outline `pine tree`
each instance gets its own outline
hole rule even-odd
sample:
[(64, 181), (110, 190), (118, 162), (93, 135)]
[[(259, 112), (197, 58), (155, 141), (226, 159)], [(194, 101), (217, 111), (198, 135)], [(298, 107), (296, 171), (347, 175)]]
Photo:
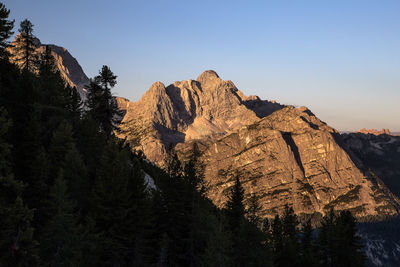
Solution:
[(311, 223), (311, 219), (306, 220), (302, 225), (301, 232), (300, 246), (301, 254), (301, 262), (300, 266), (309, 267), (314, 267), (318, 266), (318, 256), (316, 252), (316, 247), (314, 243), (313, 232), (312, 224)]
[(82, 256), (82, 252), (80, 243), (80, 232), (81, 230), (78, 224), (78, 217), (75, 211), (75, 206), (74, 202), (70, 200), (67, 190), (67, 184), (63, 177), (63, 172), (61, 169), (58, 176), (54, 181), (54, 185), (50, 188), (50, 192), (48, 206), (48, 213), (50, 214), (50, 218), (44, 229), (44, 231), (41, 236), (41, 248), (42, 256), (50, 266), (79, 266)]
[(33, 229), (31, 225), (33, 215), (33, 211), (24, 205), (21, 197), (25, 186), (22, 182), (18, 181), (14, 178), (9, 160), (11, 151), (11, 146), (6, 142), (4, 138), (12, 122), (7, 117), (5, 110), (0, 107), (0, 266), (34, 266), (38, 264), (38, 259), (36, 248), (37, 244), (33, 237)]
[(319, 261), (320, 265), (324, 266), (333, 267), (333, 256), (334, 244), (333, 239), (335, 227), (336, 216), (332, 208), (327, 215), (323, 217), (317, 238), (317, 243), (319, 255)]
[(62, 78), (60, 73), (57, 67), (50, 47), (46, 44), (45, 50), (43, 54), (41, 54), (39, 68), (39, 76), (40, 90), (42, 98), (40, 100), (41, 103), (49, 108), (53, 116), (55, 116), (54, 112), (62, 113), (66, 107), (66, 101), (67, 103), (66, 95), (67, 93), (64, 79)]
[(286, 256), (283, 254), (284, 246), (284, 238), (282, 222), (279, 216), (277, 214), (271, 224), (271, 237), (272, 241), (271, 242), (273, 250), (274, 261), (274, 265), (276, 266), (280, 266), (282, 259)]
[(190, 266), (193, 262), (193, 231), (193, 227), (192, 200), (192, 194), (195, 189), (185, 180), (182, 165), (175, 152), (171, 149), (167, 159), (166, 174), (170, 177), (164, 177), (166, 178), (161, 185), (160, 192), (156, 195), (162, 208), (157, 219), (160, 226), (163, 240), (161, 240), (163, 247), (160, 248), (160, 261), (163, 257), (168, 263), (168, 266)]
[(64, 177), (67, 183), (69, 190), (69, 194), (76, 203), (81, 213), (87, 214), (89, 207), (89, 198), (92, 186), (88, 174), (87, 168), (83, 161), (83, 160), (75, 145), (72, 145), (70, 149), (66, 152), (64, 161), (63, 166), (64, 172)]
[[(60, 168), (64, 168), (65, 160), (67, 153), (75, 147), (74, 142), (72, 130), (72, 126), (67, 122), (63, 121), (58, 127), (54, 133), (51, 141), (51, 145), (49, 149), (49, 157), (51, 165), (50, 176), (57, 177)], [(53, 184), (52, 180), (50, 183)]]
[(231, 189), (229, 197), (228, 195), (228, 200), (226, 204), (226, 210), (227, 216), (231, 231), (233, 236), (237, 235), (240, 229), (244, 215), (245, 215), (245, 210), (243, 202), (244, 198), (244, 190), (241, 184), (240, 180), (238, 176), (235, 176), (235, 184)]
[(10, 21), (8, 19), (10, 12), (11, 11), (7, 9), (4, 4), (0, 2), (0, 59), (2, 59), (6, 58), (7, 54), (5, 50), (5, 49), (9, 44), (7, 40), (10, 38), (13, 33), (12, 30), (14, 26), (14, 20)]
[(90, 81), (88, 88), (88, 96), (86, 104), (90, 111), (89, 112), (94, 120), (98, 123), (100, 130), (105, 133), (106, 136), (110, 136), (114, 130), (118, 129), (118, 124), (120, 120), (122, 115), (118, 108), (116, 101), (112, 95), (111, 90), (116, 84), (116, 77), (112, 72), (109, 67), (104, 65), (99, 73), (100, 74)]
[(166, 160), (166, 170), (165, 170), (170, 177), (174, 179), (182, 179), (183, 173), (184, 172), (182, 164), (178, 157), (177, 153), (171, 148), (170, 147)]
[(192, 149), (189, 158), (188, 162), (185, 164), (183, 172), (185, 173), (184, 177), (187, 182), (195, 192), (192, 193), (199, 192), (202, 197), (205, 193), (206, 189), (204, 178), (204, 163), (200, 160), (201, 154), (197, 143), (193, 143)]
[(77, 87), (72, 87), (68, 86), (65, 88), (66, 102), (66, 107), (68, 114), (68, 121), (72, 124), (73, 128), (77, 128), (78, 124), (82, 117), (83, 109), (83, 103), (79, 94), (76, 88)]
[(232, 238), (229, 231), (225, 228), (225, 224), (222, 217), (218, 218), (214, 216), (210, 216), (211, 223), (212, 229), (208, 235), (207, 246), (203, 258), (203, 262), (202, 266), (207, 267), (224, 267), (235, 266), (234, 261), (233, 263), (231, 258), (232, 242)]
[(244, 241), (242, 233), (244, 221), (245, 210), (243, 202), (244, 198), (244, 190), (241, 184), (240, 180), (237, 175), (235, 178), (235, 183), (231, 189), (230, 194), (228, 196), (228, 200), (225, 206), (227, 219), (232, 236), (233, 249), (232, 250), (232, 258), (234, 262), (238, 261), (244, 256), (240, 250), (243, 246)]
[(250, 223), (257, 227), (261, 227), (261, 219), (258, 215), (261, 209), (260, 205), (259, 204), (258, 198), (256, 194), (252, 194), (249, 199), (248, 202), (248, 207), (246, 211), (246, 216)]
[(36, 73), (38, 66), (38, 56), (36, 52), (35, 39), (33, 32), (33, 24), (28, 20), (26, 19), (20, 23), (19, 33), (20, 33), (17, 37), (15, 41), (14, 48), (15, 52), (11, 58), (11, 60), (23, 70), (33, 72), (31, 73)]
[(335, 266), (348, 266), (355, 267), (364, 266), (365, 257), (360, 239), (357, 235), (357, 230), (356, 221), (350, 211), (341, 211), (338, 217), (336, 218), (333, 235), (334, 248), (333, 252), (332, 265)]
[(143, 176), (136, 162), (131, 161), (129, 152), (125, 149), (121, 150), (120, 146), (110, 140), (106, 148), (99, 166), (98, 173), (98, 179), (95, 184), (92, 201), (92, 217), (96, 223), (96, 228), (101, 237), (100, 248), (101, 259), (105, 265), (121, 265), (126, 266), (139, 264), (143, 261), (139, 247), (143, 227), (142, 210), (146, 203), (146, 194)]
[(201, 255), (202, 245), (200, 241), (201, 236), (201, 232), (204, 228), (204, 224), (200, 223), (202, 214), (201, 213), (201, 199), (205, 193), (204, 180), (204, 166), (200, 159), (200, 152), (196, 143), (194, 143), (188, 162), (184, 165), (183, 172), (183, 181), (184, 185), (183, 192), (181, 192), (182, 200), (184, 203), (185, 211), (185, 216), (187, 219), (188, 228), (187, 245), (187, 255), (189, 266), (198, 266), (200, 261)]
[(282, 219), (283, 241), (283, 255), (285, 255), (284, 260), (282, 261), (280, 266), (291, 266), (299, 264), (299, 244), (297, 228), (298, 224), (297, 216), (294, 214), (294, 210), (286, 204)]

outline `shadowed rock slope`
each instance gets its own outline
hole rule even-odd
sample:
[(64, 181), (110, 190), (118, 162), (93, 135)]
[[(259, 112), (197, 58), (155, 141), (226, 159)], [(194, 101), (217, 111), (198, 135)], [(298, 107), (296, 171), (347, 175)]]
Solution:
[[(35, 53), (39, 58), (41, 54), (45, 54), (46, 46), (49, 46), (51, 53), (55, 60), (56, 65), (61, 75), (64, 79), (66, 83), (72, 87), (76, 87), (82, 99), (86, 99), (86, 90), (84, 87), (89, 84), (89, 79), (84, 72), (82, 68), (76, 59), (69, 53), (67, 49), (56, 45), (50, 44), (46, 45), (41, 43), (39, 39), (35, 38), (35, 43), (36, 49)], [(16, 52), (13, 47), (15, 43), (19, 41), (20, 35), (17, 35), (14, 41), (10, 43), (11, 46), (6, 50), (13, 56)], [(12, 60), (12, 56), (10, 59)]]
[(282, 211), (286, 203), (292, 206), (297, 214), (324, 214), (332, 207), (338, 210), (347, 209), (352, 211), (359, 217), (397, 215), (399, 210), (399, 201), (373, 173), (360, 170), (347, 153), (337, 142), (338, 132), (317, 118), (311, 111), (304, 107), (296, 108), (262, 100), (257, 97), (247, 97), (230, 81), (222, 81), (214, 71), (205, 71), (195, 80), (176, 82), (166, 87), (160, 82), (155, 82), (137, 103), (130, 102), (125, 99), (118, 99), (119, 106), (127, 112), (122, 122), (123, 135), (133, 148), (142, 150), (148, 159), (162, 166), (169, 147), (174, 147), (183, 159), (194, 141), (198, 143), (203, 154), (202, 158), (206, 167), (205, 177), (209, 188), (208, 195), (217, 206), (223, 206), (226, 201), (226, 194), (234, 183), (234, 175), (240, 175), (247, 199), (253, 194), (258, 197), (263, 217), (270, 217)]

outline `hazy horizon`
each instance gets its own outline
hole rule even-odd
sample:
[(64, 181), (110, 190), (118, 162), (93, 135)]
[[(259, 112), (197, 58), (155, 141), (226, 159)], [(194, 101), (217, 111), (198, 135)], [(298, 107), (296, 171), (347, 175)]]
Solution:
[(389, 129), (394, 132), (400, 132), (400, 75), (400, 54), (397, 49), (400, 45), (400, 22), (398, 18), (400, 1), (336, 1), (331, 3), (319, 1), (255, 1), (243, 3), (236, 1), (206, 1), (198, 2), (178, 1), (119, 1), (111, 4), (107, 1), (49, 1), (8, 0), (2, 1), (11, 12), (10, 17), (16, 20), (14, 31), (18, 30), (20, 21), (27, 18), (34, 24), (34, 34), (44, 43), (50, 43), (65, 47), (78, 61), (88, 76), (93, 77), (103, 65), (108, 65), (118, 77), (118, 84), (114, 91), (116, 95), (135, 101), (141, 97), (154, 81), (160, 81), (167, 85), (177, 80), (195, 79), (203, 70), (214, 69), (223, 80), (232, 80), (245, 95), (257, 95), (261, 98), (298, 106), (307, 106), (322, 120), (340, 131), (352, 131), (362, 128)]

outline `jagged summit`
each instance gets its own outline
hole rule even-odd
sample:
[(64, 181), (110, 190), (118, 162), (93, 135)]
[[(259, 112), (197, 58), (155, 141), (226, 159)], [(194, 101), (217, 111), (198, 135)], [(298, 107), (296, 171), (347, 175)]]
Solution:
[(129, 105), (123, 104), (122, 109), (127, 107), (124, 122), (139, 128), (153, 129), (156, 133), (144, 140), (151, 142), (147, 145), (141, 144), (141, 149), (146, 151), (149, 158), (154, 161), (161, 164), (165, 153), (168, 147), (187, 140), (204, 138), (211, 138), (229, 133), (244, 125), (250, 124), (282, 107), (280, 104), (264, 101), (257, 98), (248, 101), (246, 96), (238, 90), (232, 81), (223, 81), (214, 70), (206, 70), (195, 80), (178, 81), (166, 86), (160, 82), (155, 82), (139, 101)]

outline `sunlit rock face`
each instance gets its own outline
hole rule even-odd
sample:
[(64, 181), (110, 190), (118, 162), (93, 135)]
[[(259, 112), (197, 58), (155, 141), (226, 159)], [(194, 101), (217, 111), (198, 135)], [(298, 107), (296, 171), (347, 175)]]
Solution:
[[(50, 45), (41, 44), (40, 40), (36, 38), (35, 41), (36, 50), (35, 52), (39, 58), (45, 51), (47, 45), (51, 49), (51, 53), (55, 60), (56, 65), (66, 83), (72, 87), (76, 87), (82, 99), (86, 99), (86, 90), (84, 87), (89, 84), (89, 80), (82, 68), (76, 59), (69, 53), (67, 49), (56, 45), (48, 44)], [(17, 42), (21, 35), (18, 35), (12, 43), (11, 41), (11, 46), (6, 50), (12, 55), (13, 55), (17, 52), (13, 49), (13, 45)], [(10, 56), (11, 62), (13, 57)]]
[(122, 126), (123, 132), (122, 137), (127, 138), (133, 149), (141, 149), (148, 159), (162, 166), (169, 148), (173, 146), (183, 160), (194, 142), (198, 143), (203, 154), (202, 159), (205, 163), (206, 181), (209, 187), (208, 195), (218, 207), (222, 207), (226, 201), (226, 196), (234, 182), (235, 175), (239, 175), (245, 190), (246, 200), (254, 193), (258, 198), (261, 208), (260, 216), (269, 217), (282, 212), (285, 204), (292, 206), (297, 214), (305, 214), (324, 215), (331, 207), (339, 210), (348, 209), (361, 218), (368, 216), (398, 215), (399, 201), (373, 173), (361, 170), (338, 142), (339, 135), (337, 131), (318, 119), (311, 111), (304, 107), (297, 108), (280, 105), (273, 101), (260, 100), (257, 96), (246, 97), (231, 81), (223, 81), (215, 71), (205, 71), (195, 80), (176, 82), (166, 87), (160, 82), (154, 83), (138, 102), (129, 102), (122, 99), (117, 101), (126, 112)]
[(252, 98), (248, 99), (231, 81), (224, 81), (213, 71), (205, 71), (195, 80), (191, 80), (176, 82), (166, 87), (160, 82), (154, 83), (138, 102), (126, 104), (119, 100), (120, 108), (126, 111), (126, 115), (124, 119), (122, 128), (126, 131), (125, 136), (135, 149), (141, 149), (152, 162), (162, 165), (167, 151), (170, 146), (174, 147), (178, 143), (205, 138), (214, 140), (227, 134), (231, 133), (242, 126), (253, 123), (259, 119), (261, 114), (269, 114), (283, 107), (279, 104)]
[[(266, 217), (271, 217), (283, 211), (285, 203), (291, 205), (297, 214), (324, 214), (332, 208), (339, 210), (347, 209), (352, 211), (360, 218), (367, 216), (394, 215), (398, 213), (399, 202), (372, 173), (362, 172), (336, 140), (337, 132), (317, 118), (306, 108), (295, 108), (288, 106), (252, 124), (244, 127), (215, 141), (200, 141), (203, 154), (203, 159), (206, 164), (206, 176), (210, 188), (208, 194), (217, 206), (223, 206), (226, 201), (226, 196), (234, 182), (233, 176), (239, 175), (246, 193), (246, 199), (254, 194), (258, 197), (262, 208), (261, 214)], [(184, 151), (190, 150), (190, 144), (177, 144), (177, 150)]]

